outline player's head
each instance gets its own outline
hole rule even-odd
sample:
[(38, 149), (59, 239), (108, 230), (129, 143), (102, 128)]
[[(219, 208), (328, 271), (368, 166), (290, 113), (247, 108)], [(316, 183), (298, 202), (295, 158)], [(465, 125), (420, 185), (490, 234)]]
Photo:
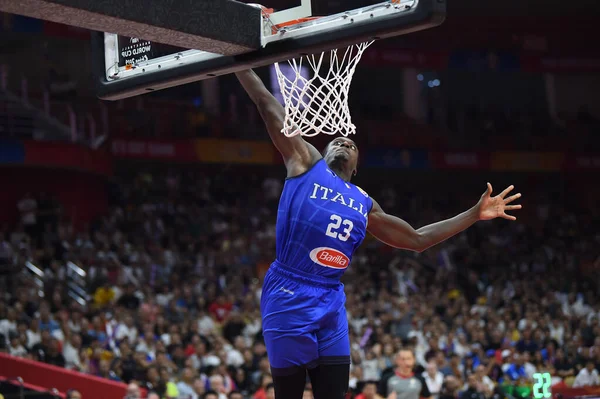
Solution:
[(342, 176), (349, 180), (351, 176), (355, 175), (357, 171), (358, 157), (359, 154), (357, 145), (353, 140), (343, 137), (338, 137), (331, 141), (326, 147), (323, 153), (323, 156), (328, 166), (337, 172), (341, 172), (346, 176)]

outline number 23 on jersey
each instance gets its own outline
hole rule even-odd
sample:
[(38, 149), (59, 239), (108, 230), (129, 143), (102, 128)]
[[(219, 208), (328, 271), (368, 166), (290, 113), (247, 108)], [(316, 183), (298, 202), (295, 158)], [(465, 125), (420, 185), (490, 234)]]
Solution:
[(339, 215), (333, 214), (330, 217), (331, 223), (327, 226), (326, 235), (335, 239), (336, 238), (343, 242), (347, 241), (350, 236), (352, 230), (354, 226), (352, 221), (346, 219), (342, 219)]

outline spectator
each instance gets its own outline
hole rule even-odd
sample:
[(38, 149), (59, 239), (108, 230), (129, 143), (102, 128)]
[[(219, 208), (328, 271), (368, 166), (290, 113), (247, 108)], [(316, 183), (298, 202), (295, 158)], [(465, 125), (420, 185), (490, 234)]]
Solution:
[(266, 399), (275, 399), (275, 393), (274, 384), (272, 383), (268, 385), (266, 389)]
[[(128, 383), (125, 399), (139, 399), (141, 398), (141, 394), (140, 389), (138, 384), (134, 382)], [(148, 399), (150, 395), (151, 394), (148, 394)]]
[(115, 295), (114, 289), (111, 286), (109, 281), (105, 280), (100, 287), (98, 287), (94, 293), (94, 303), (96, 307), (101, 309), (106, 307), (114, 301)]
[(103, 359), (99, 361), (98, 374), (99, 377), (109, 379), (113, 381), (120, 381), (120, 379), (112, 369), (111, 371), (111, 365), (109, 361), (105, 359)]
[(513, 363), (506, 366), (508, 366), (504, 372), (512, 381), (516, 381), (522, 378), (526, 378), (527, 374), (525, 368), (523, 364), (524, 360), (522, 355), (515, 353), (513, 356)]
[(22, 344), (19, 339), (19, 336), (15, 333), (11, 333), (9, 337), (8, 352), (10, 355), (18, 357), (26, 357), (27, 353), (28, 353), (24, 346)]
[(487, 368), (483, 365), (478, 365), (475, 369), (475, 378), (482, 392), (488, 397), (489, 397), (494, 390), (495, 386), (494, 382), (486, 374)]
[(558, 376), (565, 380), (571, 378), (575, 377), (575, 367), (573, 363), (566, 357), (563, 349), (559, 348), (556, 353), (555, 362), (554, 367), (555, 365), (556, 372)]
[(66, 394), (66, 399), (82, 399), (82, 395), (78, 390), (72, 389), (70, 390), (68, 390)]
[(215, 301), (209, 306), (209, 311), (212, 316), (220, 323), (224, 321), (228, 316), (231, 311), (232, 311), (233, 307), (232, 303), (227, 299), (225, 295), (219, 295)]
[(598, 371), (595, 367), (594, 361), (590, 360), (586, 362), (586, 367), (581, 369), (577, 375), (573, 384), (573, 387), (600, 386), (600, 379)]
[(458, 399), (460, 387), (460, 380), (454, 376), (446, 376), (442, 385), (439, 395), (439, 399)]
[(194, 377), (194, 371), (190, 368), (186, 368), (182, 371), (180, 380), (177, 384), (177, 389), (179, 393), (179, 399), (189, 399), (187, 398), (197, 399), (196, 394), (193, 387)]
[(45, 362), (47, 352), (48, 352), (51, 340), (50, 330), (43, 330), (40, 335), (40, 342), (32, 346), (31, 351), (35, 360)]
[(273, 380), (270, 374), (265, 373), (261, 375), (259, 389), (254, 393), (253, 399), (266, 399), (266, 390), (269, 385), (273, 383)]
[(437, 364), (434, 362), (429, 362), (426, 367), (426, 371), (421, 374), (433, 399), (439, 399), (439, 395), (441, 390), (444, 379), (444, 375), (437, 369)]
[(65, 342), (63, 346), (63, 355), (65, 359), (65, 367), (69, 369), (74, 369), (79, 370), (82, 366), (81, 362), (80, 353), (82, 349), (82, 340), (80, 334), (71, 334), (70, 339)]
[(17, 321), (16, 316), (17, 318), (16, 312), (14, 308), (8, 308), (6, 314), (6, 318), (0, 320), (0, 335), (8, 342), (10, 338), (11, 334), (17, 334)]
[(460, 395), (460, 399), (485, 399), (485, 396), (482, 390), (482, 386), (478, 383), (475, 374), (468, 375), (467, 384), (467, 389)]
[(396, 359), (396, 363), (397, 367), (394, 374), (388, 377), (386, 382), (388, 395), (388, 399), (395, 399), (401, 397), (405, 399), (410, 399), (429, 398), (431, 395), (425, 382), (421, 376), (415, 376), (413, 370), (415, 363), (415, 356), (411, 349), (403, 349), (398, 352)]
[(218, 398), (216, 399), (227, 399), (227, 387), (225, 386), (224, 379), (222, 375), (214, 374), (216, 375), (212, 375), (209, 379), (209, 387), (210, 391), (216, 392), (218, 394)]
[(60, 342), (56, 339), (50, 339), (49, 343), (48, 348), (45, 354), (44, 360), (46, 363), (61, 367), (65, 367), (65, 359), (60, 350)]
[(117, 301), (117, 305), (123, 306), (125, 309), (132, 310), (137, 310), (140, 305), (140, 300), (137, 296), (135, 292), (135, 285), (129, 282), (126, 286), (126, 291), (121, 295)]
[(206, 385), (202, 378), (196, 378), (194, 381), (193, 386), (194, 394), (192, 398), (193, 399), (198, 399), (202, 398), (205, 392), (205, 385)]
[(37, 201), (31, 193), (28, 193), (18, 202), (17, 207), (21, 215), (21, 222), (25, 229), (25, 230), (30, 236), (35, 237), (37, 233), (36, 229), (37, 219)]
[[(356, 396), (355, 399), (382, 399), (384, 398), (377, 394), (377, 382), (375, 381), (366, 381), (363, 386), (361, 393)], [(312, 399), (312, 395), (311, 394), (310, 399)]]

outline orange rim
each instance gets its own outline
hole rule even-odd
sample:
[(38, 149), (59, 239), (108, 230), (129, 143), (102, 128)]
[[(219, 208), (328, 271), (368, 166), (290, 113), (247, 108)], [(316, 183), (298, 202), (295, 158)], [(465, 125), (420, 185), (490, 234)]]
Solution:
[(301, 18), (284, 22), (280, 24), (274, 25), (272, 28), (272, 33), (274, 34), (276, 33), (283, 28), (290, 26), (293, 26), (302, 23), (314, 20), (319, 18), (321, 17), (304, 17), (306, 18)]

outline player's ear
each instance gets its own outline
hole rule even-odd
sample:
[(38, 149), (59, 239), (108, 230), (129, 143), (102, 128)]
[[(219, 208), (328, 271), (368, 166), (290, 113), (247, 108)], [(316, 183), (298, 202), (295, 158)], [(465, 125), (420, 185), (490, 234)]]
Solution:
[(356, 176), (357, 175), (357, 171), (356, 168), (353, 172), (353, 176)]

